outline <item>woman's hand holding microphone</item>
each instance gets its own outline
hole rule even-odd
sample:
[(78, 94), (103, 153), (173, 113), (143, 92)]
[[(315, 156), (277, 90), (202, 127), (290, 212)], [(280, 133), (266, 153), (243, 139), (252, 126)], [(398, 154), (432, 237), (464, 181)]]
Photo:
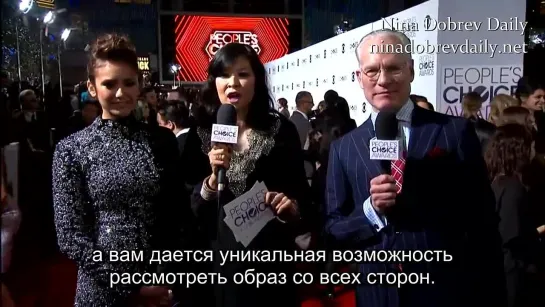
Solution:
[[(220, 166), (227, 170), (229, 169), (232, 155), (232, 148), (223, 144), (215, 144), (210, 151), (208, 155), (212, 170), (212, 174), (208, 177), (208, 181), (206, 183), (210, 189), (217, 191), (218, 187), (218, 173)], [(278, 217), (285, 221), (292, 220), (299, 218), (299, 209), (296, 201), (289, 198), (282, 193), (274, 192), (267, 192), (265, 196), (265, 203), (270, 206)]]
[(226, 145), (222, 144), (215, 144), (212, 148), (208, 155), (210, 163), (212, 169), (212, 173), (208, 179), (208, 187), (215, 191), (218, 189), (218, 172), (220, 167), (222, 167), (226, 170), (228, 170), (230, 165), (232, 150), (232, 148)]

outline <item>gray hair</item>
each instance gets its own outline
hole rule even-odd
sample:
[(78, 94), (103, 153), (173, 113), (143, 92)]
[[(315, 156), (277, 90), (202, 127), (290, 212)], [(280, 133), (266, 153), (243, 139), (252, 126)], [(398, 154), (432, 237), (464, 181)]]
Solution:
[(35, 94), (34, 90), (30, 89), (26, 89), (22, 91), (21, 91), (19, 95), (19, 102), (22, 103), (24, 102), (26, 98), (32, 95), (36, 95)]
[[(412, 55), (411, 51), (412, 49), (412, 45), (411, 40), (402, 32), (394, 29), (382, 28), (384, 29), (379, 29), (371, 32), (362, 37), (357, 46), (355, 50), (356, 57), (360, 62), (359, 55), (359, 51), (361, 46), (364, 41), (371, 37), (378, 36), (388, 36), (397, 38), (401, 42), (400, 46), (402, 49), (400, 54), (405, 54), (410, 61), (412, 59)], [(388, 52), (395, 52), (396, 48), (392, 48), (394, 49)]]

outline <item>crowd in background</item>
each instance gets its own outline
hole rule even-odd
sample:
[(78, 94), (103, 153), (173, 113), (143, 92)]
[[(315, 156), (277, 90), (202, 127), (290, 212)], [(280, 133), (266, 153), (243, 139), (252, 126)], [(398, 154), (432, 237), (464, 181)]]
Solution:
[[(520, 79), (514, 96), (500, 94), (491, 99), (488, 119), (483, 117), (483, 99), (480, 94), (473, 92), (465, 94), (462, 103), (462, 116), (468, 119), (474, 126), (489, 172), (489, 177), (496, 199), (496, 210), (500, 218), (499, 229), (503, 242), (505, 272), (508, 285), (509, 306), (539, 306), (545, 301), (539, 291), (545, 284), (545, 183), (545, 84), (536, 76), (527, 76)], [(285, 98), (279, 98), (280, 112), (290, 117), (297, 127), (301, 137), (307, 165), (311, 165), (311, 170), (306, 174), (310, 180), (315, 204), (321, 208), (325, 206), (324, 194), (330, 143), (356, 128), (349, 116), (346, 100), (330, 89), (324, 96), (315, 109), (312, 95), (307, 92), (300, 92), (296, 98), (296, 109), (290, 116)], [(418, 107), (434, 111), (434, 107), (425, 96), (413, 94), (409, 98)], [(306, 114), (304, 121), (310, 123), (306, 126), (299, 124), (300, 114)], [(317, 223), (314, 229), (318, 232), (323, 224)]]
[[(54, 224), (51, 186), (52, 168), (52, 159), (56, 144), (64, 138), (89, 126), (103, 112), (100, 103), (89, 94), (86, 80), (76, 84), (73, 91), (64, 91), (62, 98), (59, 89), (49, 85), (45, 86), (46, 94), (42, 96), (40, 83), (11, 81), (3, 72), (1, 78), (0, 134), (2, 147), (14, 142), (19, 142), (19, 185), (17, 207), (7, 206), (7, 195), (13, 191), (10, 187), (6, 188), (4, 184), (7, 180), (2, 176), (2, 250), (3, 294), (5, 285), (9, 284), (10, 291), (18, 306), (68, 306), (73, 304), (75, 277), (75, 266), (59, 252)], [(157, 125), (157, 113), (161, 104), (171, 100), (187, 108), (196, 106), (200, 89), (179, 87), (174, 89), (168, 86), (152, 85), (144, 85), (134, 115), (139, 121)], [(7, 168), (2, 167), (3, 176)]]
[[(2, 147), (15, 141), (20, 143), (20, 180), (18, 208), (8, 208), (4, 200), (9, 191), (2, 185), (2, 250), (5, 242), (11, 242), (12, 252), (10, 265), (4, 268), (4, 251), (2, 287), (6, 286), (17, 306), (67, 306), (73, 303), (75, 276), (64, 276), (70, 282), (65, 285), (51, 282), (59, 279), (59, 262), (64, 272), (69, 272), (70, 262), (59, 251), (53, 217), (52, 180), (52, 160), (56, 145), (62, 140), (91, 125), (103, 114), (102, 104), (90, 95), (86, 82), (81, 82), (71, 91), (65, 91), (61, 98), (52, 89), (43, 96), (38, 88), (29, 84), (11, 82), (2, 74), (2, 97), (1, 114)], [(515, 97), (500, 94), (492, 99), (489, 118), (481, 118), (483, 100), (478, 93), (467, 93), (462, 102), (464, 116), (472, 122), (481, 143), (483, 155), (488, 167), (491, 185), (496, 197), (496, 210), (501, 219), (499, 229), (503, 241), (504, 263), (510, 298), (514, 303), (510, 306), (529, 306), (544, 299), (539, 290), (545, 280), (543, 267), (545, 244), (545, 118), (543, 111), (545, 104), (545, 85), (536, 77), (524, 77), (519, 81)], [(251, 109), (255, 117), (245, 118), (247, 124), (263, 130), (272, 129), (276, 138), (290, 144), (295, 132), (299, 141), (293, 143), (302, 150), (305, 167), (305, 177), (311, 188), (309, 203), (314, 207), (307, 216), (310, 231), (299, 235), (298, 245), (302, 248), (333, 248), (335, 244), (322, 235), (325, 202), (324, 195), (331, 143), (357, 128), (349, 113), (349, 103), (335, 91), (329, 90), (315, 107), (314, 96), (308, 92), (300, 92), (295, 98), (296, 110), (290, 114), (285, 99), (278, 99), (279, 111), (286, 118), (267, 117), (268, 105), (263, 110)], [(134, 119), (146, 125), (164, 127), (185, 140), (177, 142), (183, 165), (186, 192), (190, 193), (201, 186), (200, 192), (193, 196), (199, 204), (213, 201), (205, 197), (209, 175), (214, 168), (200, 149), (221, 150), (207, 147), (202, 136), (189, 131), (205, 131), (215, 121), (209, 110), (218, 104), (209, 97), (211, 88), (215, 96), (221, 83), (217, 83), (201, 90), (179, 88), (173, 89), (147, 85), (142, 87), (135, 110), (131, 111)], [(293, 193), (304, 200), (304, 187), (294, 178), (273, 177), (272, 172), (257, 170), (279, 186), (293, 186), (297, 188)], [(351, 287), (328, 287), (301, 289), (302, 297), (312, 297), (319, 291), (338, 297), (351, 291)], [(323, 271), (352, 270), (348, 265), (321, 265), (305, 269)], [(426, 97), (411, 95), (411, 101), (416, 107), (434, 110)], [(289, 152), (277, 154), (270, 163), (287, 167)], [(249, 147), (258, 146), (256, 138), (266, 147), (273, 143), (266, 135), (260, 139), (255, 136), (248, 139)], [(69, 293), (67, 302), (62, 302), (57, 298), (48, 300), (46, 292), (54, 292), (61, 296)], [(267, 84), (262, 84), (263, 88), (255, 90), (268, 100)], [(217, 68), (211, 67), (210, 74), (218, 74), (222, 61)], [(243, 161), (244, 157), (233, 154), (235, 161)], [(5, 234), (14, 236), (12, 241), (5, 241)], [(7, 229), (13, 219), (18, 226)], [(252, 62), (252, 69), (259, 70), (259, 65)], [(276, 242), (281, 248), (285, 242)], [(293, 125), (285, 124), (288, 118)], [(294, 180), (292, 185), (283, 182)], [(254, 159), (262, 159), (261, 153)]]

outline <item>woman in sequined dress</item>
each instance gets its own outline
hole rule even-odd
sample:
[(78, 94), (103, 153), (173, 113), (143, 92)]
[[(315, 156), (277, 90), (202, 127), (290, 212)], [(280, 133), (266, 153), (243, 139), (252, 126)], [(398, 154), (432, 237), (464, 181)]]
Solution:
[[(103, 112), (91, 125), (61, 141), (56, 148), (53, 165), (53, 184), (55, 219), (59, 245), (62, 251), (78, 264), (76, 306), (158, 306), (169, 298), (170, 291), (166, 287), (123, 284), (110, 285), (110, 273), (155, 273), (159, 269), (151, 264), (148, 257), (152, 250), (170, 250), (184, 248), (182, 240), (187, 232), (185, 220), (191, 217), (189, 198), (180, 193), (176, 164), (177, 156), (177, 143), (173, 134), (163, 128), (149, 126), (134, 119), (133, 114), (139, 93), (137, 57), (133, 46), (126, 37), (108, 34), (99, 38), (92, 46), (88, 70), (89, 78), (88, 83), (89, 93), (100, 102)], [(143, 251), (145, 255), (143, 261), (125, 262), (110, 262), (108, 251)]]
[[(203, 153), (208, 155), (210, 165), (204, 165), (210, 174), (195, 190), (192, 197), (192, 206), (201, 226), (205, 228), (209, 236), (210, 245), (217, 250), (280, 250), (293, 251), (297, 249), (295, 239), (301, 230), (301, 223), (307, 208), (308, 185), (303, 164), (303, 155), (295, 126), (284, 116), (274, 110), (266, 80), (266, 72), (255, 51), (248, 45), (233, 43), (225, 46), (218, 51), (209, 66), (207, 88), (204, 92), (203, 101), (207, 109), (213, 114), (221, 104), (232, 104), (237, 112), (238, 144), (231, 149), (221, 145), (210, 146), (210, 127), (199, 127), (197, 132), (201, 140)], [(291, 281), (291, 274), (295, 269), (295, 263), (277, 261), (265, 263), (255, 261), (245, 262), (230, 262), (220, 267), (218, 256), (215, 260), (214, 272), (219, 272), (229, 280), (228, 284), (215, 287), (215, 306), (221, 307), (270, 306), (299, 306), (295, 287)], [(217, 166), (226, 167), (229, 184), (220, 203), (226, 204), (252, 188), (256, 182), (263, 181), (267, 187), (266, 202), (278, 216), (266, 225), (252, 242), (246, 248), (236, 240), (232, 232), (223, 221), (225, 214), (221, 209), (218, 218), (216, 193), (217, 187)], [(254, 269), (258, 272), (267, 273), (286, 273), (289, 281), (284, 285), (275, 285), (270, 279), (267, 285), (234, 285), (232, 277), (236, 272), (244, 273), (248, 269)]]

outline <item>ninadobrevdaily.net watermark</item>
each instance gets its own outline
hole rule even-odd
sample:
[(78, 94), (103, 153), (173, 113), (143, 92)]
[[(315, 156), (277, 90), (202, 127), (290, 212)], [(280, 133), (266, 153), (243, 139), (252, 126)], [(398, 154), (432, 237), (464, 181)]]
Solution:
[(416, 43), (413, 39), (410, 45), (396, 44), (377, 44), (371, 45), (371, 53), (380, 53), (387, 54), (398, 53), (402, 54), (406, 53), (417, 54), (488, 54), (491, 59), (496, 55), (501, 54), (520, 54), (527, 53), (528, 48), (528, 44), (502, 44), (490, 43), (488, 39), (483, 39), (473, 42), (467, 39), (460, 43), (438, 44), (433, 44), (428, 41), (424, 43)]

